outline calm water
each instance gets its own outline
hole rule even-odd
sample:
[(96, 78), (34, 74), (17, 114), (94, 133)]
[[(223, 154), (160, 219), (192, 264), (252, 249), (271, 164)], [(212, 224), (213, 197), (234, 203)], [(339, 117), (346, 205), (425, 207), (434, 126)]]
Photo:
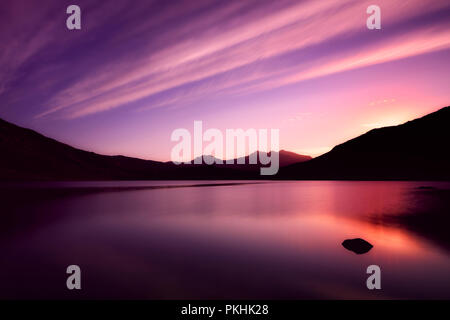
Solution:
[[(0, 298), (67, 298), (79, 299), (94, 298), (173, 299), (200, 298), (307, 299), (364, 298), (450, 298), (450, 247), (446, 233), (442, 233), (442, 208), (448, 208), (448, 196), (433, 196), (450, 189), (449, 183), (417, 182), (359, 182), (315, 181), (285, 182), (166, 182), (102, 182), (1, 185), (2, 221), (0, 228)], [(358, 256), (340, 246), (343, 240), (360, 236), (374, 245), (372, 251)], [(82, 291), (66, 290), (66, 267), (73, 263), (82, 268)], [(372, 264), (381, 266), (381, 290), (367, 290), (366, 285), (366, 267)], [(435, 187), (425, 189), (419, 186)]]

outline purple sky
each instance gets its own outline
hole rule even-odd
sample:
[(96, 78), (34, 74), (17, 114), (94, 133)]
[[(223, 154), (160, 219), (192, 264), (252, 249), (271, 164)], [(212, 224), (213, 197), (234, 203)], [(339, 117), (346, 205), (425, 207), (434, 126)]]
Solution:
[[(32, 128), (48, 136), (84, 149), (106, 154), (122, 154), (157, 160), (169, 160), (173, 144), (169, 137), (175, 128), (193, 129), (193, 120), (202, 120), (205, 128), (275, 128), (280, 129), (280, 148), (306, 154), (317, 155), (346, 140), (376, 127), (401, 123), (450, 104), (450, 2), (446, 0), (307, 1), (215, 0), (165, 1), (46, 1), (1, 0), (0, 7), (0, 117), (17, 124)], [(66, 27), (66, 7), (71, 4), (80, 5), (82, 12), (82, 30), (69, 31)], [(382, 30), (366, 29), (366, 9), (371, 3), (381, 6)]]

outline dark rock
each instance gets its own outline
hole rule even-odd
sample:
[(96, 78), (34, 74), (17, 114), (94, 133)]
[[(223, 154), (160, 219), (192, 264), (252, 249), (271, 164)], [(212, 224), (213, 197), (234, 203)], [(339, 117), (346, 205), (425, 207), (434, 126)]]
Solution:
[(347, 250), (352, 251), (357, 254), (362, 254), (366, 253), (372, 249), (373, 245), (363, 239), (359, 238), (354, 238), (356, 239), (347, 239), (342, 242), (342, 246), (347, 249)]

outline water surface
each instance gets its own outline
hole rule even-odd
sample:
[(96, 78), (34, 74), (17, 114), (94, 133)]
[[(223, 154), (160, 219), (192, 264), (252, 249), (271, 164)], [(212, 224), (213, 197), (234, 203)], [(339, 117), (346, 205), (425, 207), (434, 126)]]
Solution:
[[(115, 299), (305, 299), (450, 298), (450, 248), (447, 233), (442, 232), (448, 207), (448, 182), (394, 182), (306, 181), (287, 182), (225, 181), (143, 181), (137, 182), (85, 182), (6, 184), (0, 186), (2, 205), (0, 236), (0, 298), (79, 299)], [(82, 268), (82, 291), (66, 290), (66, 266), (77, 264)], [(357, 255), (341, 246), (343, 239), (362, 237), (374, 246), (367, 254)], [(366, 285), (366, 268), (372, 264), (380, 265), (382, 290), (367, 290)]]

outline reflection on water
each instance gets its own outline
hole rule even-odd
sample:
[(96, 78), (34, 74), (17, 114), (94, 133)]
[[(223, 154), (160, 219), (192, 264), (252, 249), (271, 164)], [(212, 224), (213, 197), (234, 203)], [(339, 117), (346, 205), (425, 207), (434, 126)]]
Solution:
[[(123, 182), (8, 185), (1, 188), (1, 200), (6, 210), (2, 210), (2, 225), (0, 229), (0, 298), (134, 298), (138, 299), (231, 298), (270, 298), (274, 299), (321, 298), (450, 298), (450, 249), (443, 239), (434, 237), (409, 223), (414, 212), (426, 212), (432, 205), (427, 194), (436, 191), (417, 187), (425, 185), (444, 190), (450, 189), (449, 183), (312, 181), (247, 183), (243, 182), (179, 182)], [(65, 286), (66, 277), (65, 268), (73, 263), (82, 268), (82, 291), (68, 291)], [(341, 247), (342, 240), (361, 237), (375, 246), (367, 254), (357, 255)], [(366, 267), (372, 264), (381, 266), (381, 290), (368, 290), (365, 283), (367, 278)], [(431, 214), (426, 220), (433, 220), (435, 216)]]

